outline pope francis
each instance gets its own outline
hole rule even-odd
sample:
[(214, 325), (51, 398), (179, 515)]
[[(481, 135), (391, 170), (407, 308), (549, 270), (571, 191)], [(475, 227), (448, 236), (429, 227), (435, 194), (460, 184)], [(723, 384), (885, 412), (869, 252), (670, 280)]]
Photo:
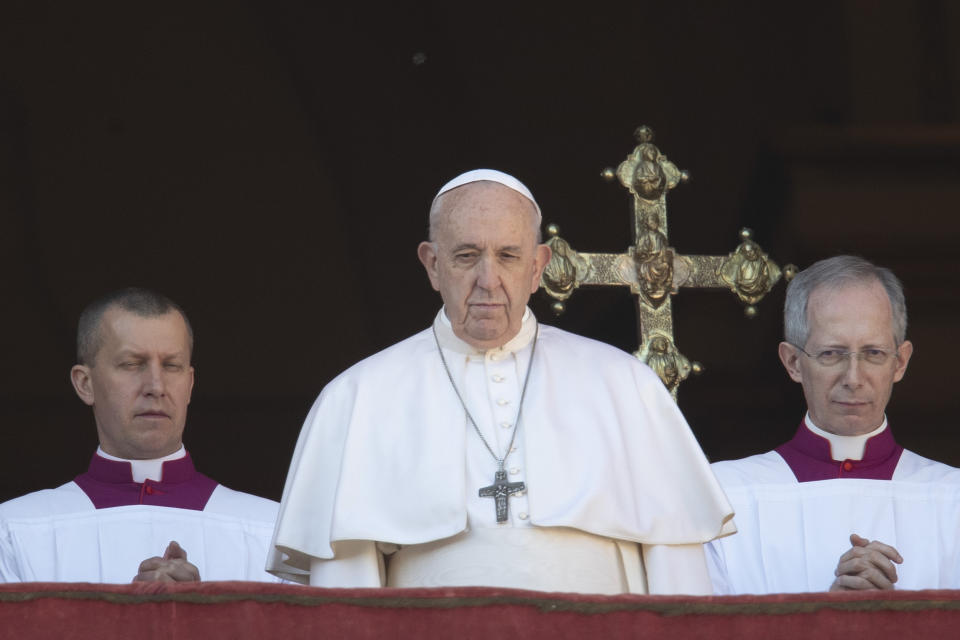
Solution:
[(540, 324), (526, 305), (550, 256), (550, 248), (539, 243), (540, 210), (528, 188), (510, 175), (482, 168), (456, 177), (439, 191), (430, 210), (430, 239), (418, 245), (418, 255), (443, 303), (431, 327), (351, 367), (327, 385), (305, 420), (288, 475), (267, 569), (292, 580), (333, 587), (491, 586), (586, 593), (711, 593), (702, 543), (733, 532), (732, 511), (686, 422), (655, 374), (633, 356), (607, 345)]

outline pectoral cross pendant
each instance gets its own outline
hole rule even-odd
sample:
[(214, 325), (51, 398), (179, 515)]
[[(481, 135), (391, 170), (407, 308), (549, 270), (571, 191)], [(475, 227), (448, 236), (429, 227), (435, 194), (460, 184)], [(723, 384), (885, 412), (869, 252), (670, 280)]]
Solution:
[(522, 482), (508, 482), (506, 476), (506, 471), (500, 468), (495, 475), (495, 480), (493, 484), (479, 490), (479, 497), (492, 497), (495, 499), (496, 517), (498, 523), (502, 523), (508, 521), (508, 497), (525, 489), (525, 484)]

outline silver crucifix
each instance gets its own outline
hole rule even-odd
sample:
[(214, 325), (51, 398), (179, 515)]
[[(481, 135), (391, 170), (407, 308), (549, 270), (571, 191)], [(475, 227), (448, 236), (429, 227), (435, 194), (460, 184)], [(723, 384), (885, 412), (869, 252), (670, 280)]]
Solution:
[(479, 497), (493, 497), (495, 500), (497, 522), (502, 523), (508, 521), (508, 497), (525, 489), (525, 484), (522, 482), (508, 482), (506, 476), (506, 471), (501, 469), (496, 472), (494, 484), (479, 489)]

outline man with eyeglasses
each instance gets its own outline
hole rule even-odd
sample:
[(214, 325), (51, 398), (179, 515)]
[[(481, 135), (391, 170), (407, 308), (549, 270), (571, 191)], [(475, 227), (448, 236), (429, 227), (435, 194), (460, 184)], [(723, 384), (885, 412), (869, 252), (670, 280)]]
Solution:
[(903, 378), (914, 347), (905, 337), (907, 316), (902, 286), (892, 272), (855, 256), (839, 256), (818, 262), (796, 276), (788, 287), (784, 311), (785, 341), (779, 344), (779, 356), (790, 378), (802, 385), (808, 411), (793, 438), (772, 451), (740, 460), (714, 463), (713, 469), (735, 509), (739, 534), (710, 542), (707, 555), (716, 594), (795, 592), (837, 590), (957, 588), (960, 584), (960, 471), (904, 449), (895, 441), (884, 412), (894, 384)]

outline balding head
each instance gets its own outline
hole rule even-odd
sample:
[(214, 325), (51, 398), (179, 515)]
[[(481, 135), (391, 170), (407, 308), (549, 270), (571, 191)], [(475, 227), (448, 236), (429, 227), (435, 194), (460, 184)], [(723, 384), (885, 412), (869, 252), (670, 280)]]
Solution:
[(456, 202), (465, 195), (462, 187), (467, 185), (485, 183), (499, 184), (512, 190), (523, 196), (530, 202), (535, 217), (533, 224), (536, 230), (536, 236), (538, 243), (540, 239), (540, 224), (542, 220), (542, 216), (539, 206), (530, 190), (523, 183), (513, 176), (497, 170), (489, 169), (475, 169), (461, 174), (452, 179), (440, 188), (433, 201), (430, 211), (430, 224), (429, 237), (431, 241), (435, 238), (437, 222), (440, 214), (450, 208), (456, 206)]
[[(429, 241), (435, 241), (439, 224), (443, 224), (447, 214), (460, 208), (464, 199), (473, 197), (483, 191), (495, 190), (505, 188), (500, 183), (489, 181), (476, 181), (458, 187), (440, 194), (433, 200), (429, 215)], [(540, 213), (537, 204), (523, 195), (522, 198), (517, 200), (522, 208), (526, 210), (529, 224), (536, 242), (540, 242), (542, 237), (540, 227)]]

